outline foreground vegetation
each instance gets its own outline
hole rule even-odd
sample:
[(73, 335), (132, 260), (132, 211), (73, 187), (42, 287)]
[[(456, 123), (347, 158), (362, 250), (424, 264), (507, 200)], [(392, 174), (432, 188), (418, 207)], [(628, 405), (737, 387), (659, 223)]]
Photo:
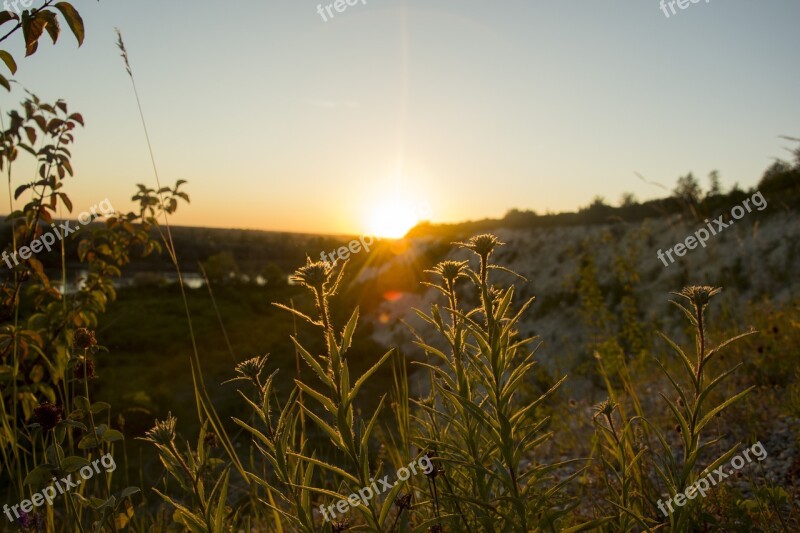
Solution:
[[(32, 330), (49, 310), (61, 317), (62, 305), (25, 310), (27, 327), (5, 327), (4, 355), (14, 362), (2, 372), (15, 394), (4, 394), (4, 445), (3, 475), (9, 482), (8, 503), (23, 501), (50, 481), (74, 473), (100, 455), (111, 452), (125, 468), (83, 485), (53, 505), (24, 515), (15, 525), (32, 530), (343, 531), (351, 527), (373, 531), (579, 531), (695, 530), (714, 527), (736, 530), (767, 524), (774, 530), (790, 530), (797, 522), (794, 487), (749, 472), (746, 487), (720, 486), (713, 496), (694, 500), (667, 516), (660, 515), (656, 501), (676, 494), (727, 461), (744, 445), (765, 438), (737, 420), (753, 396), (762, 407), (773, 390), (753, 390), (784, 376), (794, 361), (775, 360), (761, 347), (762, 360), (732, 364), (749, 350), (736, 348), (759, 334), (750, 331), (728, 340), (712, 338), (706, 311), (719, 289), (692, 286), (677, 293), (677, 301), (695, 335), (694, 353), (665, 337), (673, 356), (628, 363), (599, 357), (596, 369), (606, 384), (608, 399), (595, 407), (575, 436), (559, 436), (563, 460), (555, 460), (553, 432), (576, 430), (564, 421), (576, 417), (577, 400), (564, 401), (558, 389), (565, 376), (534, 393), (535, 339), (519, 338), (517, 324), (533, 301), (514, 304), (515, 286), (499, 287), (491, 280), (499, 268), (490, 258), (501, 243), (492, 235), (480, 235), (458, 245), (471, 251), (476, 261), (443, 261), (430, 270), (428, 286), (441, 294), (441, 302), (420, 313), (439, 338), (417, 338), (425, 357), (413, 375), (427, 393), (412, 397), (406, 359), (390, 349), (382, 356), (354, 351), (359, 311), (333, 313), (333, 300), (343, 283), (345, 267), (308, 262), (292, 279), (308, 292), (306, 299), (289, 286), (277, 293), (299, 305), (279, 304), (269, 323), (290, 336), (304, 370), (298, 373), (292, 357), (262, 355), (239, 362), (227, 376), (241, 397), (230, 420), (214, 426), (197, 383), (173, 407), (198, 424), (187, 424), (168, 414), (142, 435), (110, 415), (115, 407), (92, 398), (126, 376), (115, 369), (113, 354), (103, 355), (79, 313), (63, 328)], [(320, 510), (363, 490), (423, 456), (433, 467), (327, 521)], [(162, 356), (171, 349), (169, 339), (148, 336), (139, 340), (144, 359), (149, 342), (167, 376), (181, 373), (174, 360)], [(767, 320), (787, 344), (797, 346), (800, 326), (793, 315), (777, 312)], [(800, 414), (798, 381), (783, 379), (788, 398), (776, 414)], [(196, 325), (216, 318), (213, 314), (186, 303)], [(138, 433), (147, 445), (132, 459), (126, 440)], [(641, 396), (643, 384), (661, 383), (658, 402)], [(373, 358), (370, 368), (351, 373), (356, 352), (359, 362)], [(171, 324), (180, 320), (180, 309), (160, 309)], [(214, 397), (231, 399), (211, 404), (215, 410), (233, 400), (215, 386)], [(128, 481), (137, 478), (154, 493), (144, 495)], [(225, 371), (217, 356), (212, 374)], [(306, 323), (300, 330), (283, 316)], [(478, 300), (475, 308), (464, 308), (462, 302)], [(48, 357), (49, 346), (64, 346)], [(86, 294), (67, 297), (75, 303)], [(768, 351), (780, 348), (776, 338)], [(365, 385), (380, 378), (377, 388)]]
[[(722, 321), (713, 309), (720, 288), (707, 286), (675, 287), (672, 311), (685, 318), (687, 338), (647, 340), (628, 286), (619, 293), (628, 304), (619, 331), (613, 331), (606, 297), (592, 280), (591, 260), (583, 262), (576, 299), (594, 332), (580, 376), (549, 375), (536, 364), (542, 350), (538, 338), (522, 335), (521, 321), (535, 308), (534, 298), (519, 299), (519, 287), (527, 282), (496, 262), (502, 241), (483, 233), (453, 244), (470, 258), (436, 261), (418, 268), (438, 300), (416, 312), (426, 326), (410, 331), (417, 343), (413, 354), (378, 345), (370, 336), (371, 316), (362, 316), (357, 295), (346, 289), (351, 267), (308, 261), (292, 274), (293, 287), (276, 282), (260, 289), (227, 282), (225, 257), (206, 262), (213, 284), (189, 291), (168, 219), (188, 197), (182, 182), (162, 187), (156, 174), (156, 188), (139, 185), (133, 197), (139, 209), (88, 225), (70, 243), (58, 241), (60, 285), (34, 254), (3, 272), (0, 296), (0, 479), (4, 531), (308, 531), (676, 531), (793, 531), (800, 527), (798, 502), (800, 389), (798, 302), (778, 307), (743, 302), (752, 329)], [(62, 101), (47, 103), (30, 94), (3, 125), (0, 168), (7, 173), (11, 231), (5, 252), (16, 254), (50, 231), (58, 208), (73, 209), (64, 186), (73, 173), (69, 148), (84, 120)], [(118, 291), (113, 284), (134, 259), (160, 255), (174, 267), (179, 284)], [(759, 442), (770, 459), (731, 473), (705, 497), (694, 497), (663, 512), (661, 506)], [(22, 30), (29, 55), (45, 31), (56, 42), (57, 19), (48, 2), (42, 9), (0, 19)], [(718, 192), (701, 197), (695, 183), (686, 177), (677, 195), (662, 204), (669, 213), (682, 208), (702, 217), (726, 198)], [(773, 166), (764, 178), (761, 188), (796, 192), (799, 163)], [(22, 156), (36, 159), (37, 176), (12, 185), (12, 168)], [(81, 43), (83, 23), (72, 7), (60, 2), (56, 7)], [(75, 260), (88, 274), (75, 293), (63, 290)], [(568, 222), (609, 218), (608, 205), (597, 203)], [(52, 481), (79, 477), (82, 483), (56, 494)], [(576, 376), (594, 382), (593, 390), (564, 389)], [(514, 212), (506, 219), (522, 225), (540, 221), (535, 215)], [(625, 206), (634, 218), (648, 214), (635, 203)], [(13, 57), (3, 52), (0, 57), (11, 70), (17, 69)], [(133, 76), (121, 36), (119, 42), (128, 74)], [(592, 400), (599, 387), (605, 398)]]

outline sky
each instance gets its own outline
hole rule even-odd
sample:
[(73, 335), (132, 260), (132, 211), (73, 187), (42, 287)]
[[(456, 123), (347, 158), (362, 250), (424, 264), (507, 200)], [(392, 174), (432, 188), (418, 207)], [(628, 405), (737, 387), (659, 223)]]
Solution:
[[(671, 189), (678, 177), (691, 171), (705, 183), (708, 172), (719, 169), (724, 188), (754, 186), (774, 157), (790, 158), (780, 135), (800, 136), (800, 2), (793, 0), (695, 2), (667, 17), (656, 0), (619, 1), (573, 0), (361, 0), (330, 18), (318, 0), (168, 0), (73, 0), (86, 24), (86, 41), (80, 49), (66, 27), (57, 46), (42, 41), (38, 53), (25, 59), (21, 34), (4, 43), (20, 65), (15, 80), (45, 100), (64, 99), (87, 120), (73, 147), (75, 176), (65, 183), (77, 212), (108, 198), (117, 210), (128, 210), (138, 182), (155, 188), (155, 179), (131, 84), (115, 44), (114, 27), (120, 27), (128, 49), (162, 184), (185, 178), (192, 202), (173, 217), (173, 224), (322, 233), (367, 233), (383, 224), (388, 231), (418, 217), (444, 223), (503, 216), (511, 208), (554, 212), (578, 209), (599, 194), (615, 205), (626, 191), (642, 200), (662, 196), (666, 192), (637, 178), (636, 172)], [(3, 113), (25, 96), (21, 89), (0, 96)]]

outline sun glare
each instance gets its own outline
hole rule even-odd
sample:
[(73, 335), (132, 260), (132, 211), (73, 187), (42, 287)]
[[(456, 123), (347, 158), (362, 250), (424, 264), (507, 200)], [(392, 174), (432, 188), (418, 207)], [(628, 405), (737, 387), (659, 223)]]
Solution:
[(387, 198), (382, 201), (374, 204), (367, 220), (367, 229), (370, 234), (380, 237), (393, 238), (401, 238), (420, 221), (421, 212), (413, 203), (401, 198)]

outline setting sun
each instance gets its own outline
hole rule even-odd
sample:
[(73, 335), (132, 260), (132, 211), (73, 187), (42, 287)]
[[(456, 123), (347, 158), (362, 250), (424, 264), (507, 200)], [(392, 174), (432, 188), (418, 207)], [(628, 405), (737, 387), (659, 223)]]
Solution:
[(411, 202), (403, 198), (388, 198), (373, 205), (367, 219), (367, 229), (370, 234), (381, 237), (394, 238), (401, 238), (420, 221), (421, 210)]

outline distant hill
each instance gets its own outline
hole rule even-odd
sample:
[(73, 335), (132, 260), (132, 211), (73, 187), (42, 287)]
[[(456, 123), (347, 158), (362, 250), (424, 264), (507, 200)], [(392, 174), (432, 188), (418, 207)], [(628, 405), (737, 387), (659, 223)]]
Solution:
[[(754, 209), (731, 224), (730, 210), (752, 196), (757, 190), (733, 192), (704, 199), (693, 206), (675, 197), (622, 208), (603, 207), (556, 215), (541, 216), (514, 211), (504, 218), (443, 226), (417, 226), (408, 239), (407, 251), (359, 274), (359, 283), (384, 296), (370, 313), (376, 340), (387, 345), (398, 343), (409, 357), (418, 358), (422, 356), (403, 320), (425, 336), (431, 329), (414, 313), (413, 308), (429, 311), (432, 303), (443, 304), (440, 294), (417, 283), (393, 282), (410, 264), (427, 270), (442, 259), (475, 260), (466, 250), (455, 250), (449, 244), (479, 233), (493, 233), (506, 243), (493, 257), (494, 262), (527, 278), (527, 283), (497, 270), (494, 275), (499, 282), (517, 286), (517, 304), (534, 295), (537, 299), (521, 324), (521, 334), (539, 334), (545, 343), (540, 359), (549, 371), (560, 374), (588, 364), (601, 339), (609, 340), (630, 359), (655, 341), (656, 329), (682, 337), (685, 320), (669, 302), (670, 293), (689, 285), (712, 285), (724, 287), (719, 305), (710, 313), (729, 325), (741, 325), (751, 304), (794, 305), (800, 298), (800, 193), (796, 170), (777, 181), (763, 180), (758, 189), (767, 204), (763, 210)], [(697, 246), (666, 266), (658, 254), (684, 241), (719, 215), (729, 226), (707, 240), (705, 247)], [(646, 324), (651, 330), (640, 330), (638, 324)]]

